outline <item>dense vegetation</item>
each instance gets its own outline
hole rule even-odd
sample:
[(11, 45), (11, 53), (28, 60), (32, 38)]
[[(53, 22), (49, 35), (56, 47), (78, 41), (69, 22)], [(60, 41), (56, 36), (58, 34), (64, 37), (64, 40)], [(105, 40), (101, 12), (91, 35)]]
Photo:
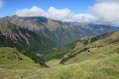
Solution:
[(19, 45), (14, 43), (10, 38), (6, 36), (1, 34), (0, 37), (0, 47), (16, 47), (19, 51), (24, 50), (22, 49), (24, 48)]
[(32, 50), (28, 49), (24, 49), (22, 52), (22, 54), (24, 54), (26, 56), (30, 57), (35, 63), (39, 63), (39, 64), (44, 66), (47, 67), (48, 67), (45, 63), (44, 59), (36, 55)]

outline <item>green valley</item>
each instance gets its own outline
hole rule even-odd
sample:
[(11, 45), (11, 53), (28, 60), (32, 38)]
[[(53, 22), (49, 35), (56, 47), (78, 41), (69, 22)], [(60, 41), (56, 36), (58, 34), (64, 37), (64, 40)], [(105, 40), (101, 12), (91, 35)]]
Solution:
[[(1, 58), (4, 53), (5, 52), (10, 51), (4, 56), (4, 58), (0, 59), (3, 61), (0, 61), (2, 65), (1, 70), (0, 68), (1, 78), (4, 79), (18, 79), (16, 78), (25, 79), (118, 79), (119, 75), (119, 39), (119, 31), (114, 31), (116, 32), (113, 32), (97, 36), (92, 36), (83, 38), (72, 43), (48, 55), (47, 55), (46, 59), (47, 57), (49, 61), (45, 63), (51, 68), (47, 68), (35, 63), (30, 59), (29, 58), (24, 56), (17, 51), (16, 50), (15, 48), (1, 48), (0, 50), (1, 54)], [(11, 51), (10, 50), (14, 52), (15, 51), (17, 52), (22, 59), (23, 60), (19, 60), (17, 55), (13, 54), (14, 56), (7, 54)], [(7, 74), (10, 72), (12, 74)], [(5, 64), (6, 59), (7, 60), (7, 61)], [(4, 50), (7, 49), (6, 51)], [(6, 58), (11, 58), (9, 59)], [(3, 73), (4, 75), (1, 74)], [(2, 52), (3, 50), (4, 52)], [(13, 63), (14, 61), (14, 65)], [(9, 57), (10, 56), (12, 57)], [(15, 60), (12, 60), (13, 59)], [(13, 76), (10, 76), (11, 75)]]
[(0, 0), (0, 79), (119, 79), (119, 0)]

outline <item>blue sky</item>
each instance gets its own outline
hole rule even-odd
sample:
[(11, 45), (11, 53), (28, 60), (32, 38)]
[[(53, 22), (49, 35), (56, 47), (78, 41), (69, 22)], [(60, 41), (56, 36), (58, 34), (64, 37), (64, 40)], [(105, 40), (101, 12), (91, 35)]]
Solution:
[(0, 17), (10, 16), (12, 15), (16, 15), (22, 17), (26, 17), (41, 16), (46, 17), (52, 19), (59, 20), (67, 22), (91, 22), (104, 24), (108, 24), (115, 25), (119, 26), (119, 0), (0, 0)]
[(24, 9), (26, 8), (28, 9), (33, 7), (31, 6), (35, 6), (39, 7), (44, 10), (47, 11), (49, 7), (53, 6), (54, 7), (58, 9), (69, 8), (72, 12), (77, 13), (86, 13), (86, 9), (89, 5), (90, 6), (94, 5), (94, 0), (3, 0), (4, 4), (4, 5), (0, 10), (0, 17), (8, 16), (20, 9)]

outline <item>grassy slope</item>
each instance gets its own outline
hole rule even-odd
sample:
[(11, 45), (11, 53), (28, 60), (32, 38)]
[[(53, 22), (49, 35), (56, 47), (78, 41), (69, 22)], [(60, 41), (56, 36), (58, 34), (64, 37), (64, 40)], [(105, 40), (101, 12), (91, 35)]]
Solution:
[(90, 59), (84, 61), (69, 65), (61, 66), (48, 69), (41, 69), (41, 71), (42, 79), (118, 79), (119, 77), (119, 67), (118, 69), (119, 63), (119, 54), (116, 53), (116, 54), (111, 55), (103, 58), (97, 59), (98, 58)]
[[(119, 31), (115, 31), (117, 32), (114, 32), (106, 34), (99, 36), (96, 37), (101, 39), (93, 43), (85, 45), (85, 46), (76, 52), (73, 53), (78, 53), (76, 56), (66, 61), (64, 66), (53, 67), (51, 68), (45, 69), (41, 69), (42, 79), (118, 79), (119, 77), (119, 67), (118, 69), (119, 63), (119, 35)], [(90, 48), (87, 50), (83, 51), (79, 54), (80, 51), (85, 48)], [(51, 63), (49, 64), (52, 66)], [(52, 63), (53, 65), (54, 63), (54, 62)], [(66, 65), (67, 64), (69, 65)]]
[(73, 49), (75, 44), (73, 43), (71, 44), (70, 44), (52, 53), (47, 55), (46, 57), (45, 55), (46, 60), (57, 59), (63, 58), (61, 57), (64, 56), (65, 53), (66, 55), (67, 51), (68, 53), (70, 49)]
[[(11, 79), (15, 78), (13, 79), (20, 77), (22, 79), (118, 79), (119, 75), (119, 55), (118, 51), (117, 51), (112, 50), (108, 51), (104, 53), (101, 54), (103, 55), (97, 54), (96, 56), (92, 56), (92, 57), (80, 62), (68, 65), (60, 66), (49, 68), (45, 68), (39, 69), (41, 68), (33, 67), (36, 69), (20, 70), (7, 70), (1, 71), (2, 73), (2, 79)], [(116, 48), (113, 45), (114, 49)], [(119, 47), (118, 45), (117, 48)], [(13, 76), (10, 76), (11, 75)]]
[(29, 74), (33, 72), (39, 70), (37, 69), (42, 67), (42, 66), (38, 64), (36, 64), (33, 60), (28, 57), (25, 56), (19, 52), (18, 51), (16, 48), (4, 47), (0, 47), (0, 79), (18, 79), (20, 77), (25, 79), (27, 78), (23, 78), (27, 75), (28, 76)]
[[(99, 40), (90, 44), (90, 42), (88, 42), (89, 44), (84, 45), (83, 48), (80, 49), (72, 53), (76, 53), (79, 52), (83, 49), (87, 47), (90, 49), (83, 51), (79, 54), (80, 53), (76, 54), (76, 57), (74, 57), (65, 62), (65, 65), (61, 66), (58, 66), (50, 68), (39, 68), (36, 66), (35, 66), (31, 69), (26, 70), (24, 68), (20, 70), (18, 68), (17, 70), (11, 69), (11, 72), (10, 70), (2, 69), (2, 74), (0, 76), (2, 76), (2, 79), (13, 79), (13, 77), (16, 78), (20, 77), (22, 79), (118, 79), (119, 77), (119, 39), (119, 31), (117, 31), (115, 32), (99, 36), (96, 38), (101, 38)], [(50, 62), (49, 60), (50, 65), (54, 64), (54, 61), (56, 62), (56, 66), (58, 61), (58, 60), (55, 61), (54, 59), (53, 62)], [(25, 65), (28, 66), (32, 66), (30, 65)], [(11, 77), (10, 75), (14, 75)], [(7, 73), (12, 72), (9, 74)], [(70, 54), (72, 54), (71, 52)], [(66, 57), (68, 57), (67, 55)], [(66, 65), (67, 64), (69, 65)], [(6, 72), (7, 71), (9, 72)]]
[[(63, 59), (64, 61), (64, 59), (67, 60), (62, 63), (68, 64), (69, 63), (73, 63), (79, 61), (85, 60), (89, 58), (94, 56), (95, 58), (95, 55), (104, 53), (105, 52), (114, 50), (112, 51), (117, 50), (119, 49), (115, 47), (118, 47), (119, 43), (119, 31), (114, 31), (116, 32), (113, 32), (106, 34), (101, 35), (96, 37), (98, 40), (92, 43), (90, 43), (84, 46), (79, 50), (78, 49), (75, 53), (74, 51), (74, 54), (69, 54), (71, 55)], [(84, 50), (85, 49), (87, 50)]]
[(58, 50), (53, 52), (53, 53), (50, 54), (45, 57), (47, 61), (48, 60), (57, 59), (61, 59), (65, 57), (67, 57), (67, 55), (72, 54), (72, 53), (77, 51), (77, 50), (81, 48), (87, 44), (90, 43), (90, 40), (88, 40), (95, 37), (91, 36), (90, 37), (86, 37), (80, 40), (74, 42)]
[[(41, 76), (41, 79), (118, 79), (119, 77), (119, 50), (117, 50), (119, 47), (118, 43), (117, 45), (111, 47), (113, 48), (108, 50), (109, 51), (104, 51), (109, 47), (111, 46), (108, 46), (104, 48), (102, 48), (104, 49), (99, 51), (102, 52), (96, 55), (92, 55), (94, 56), (85, 59), (85, 60), (75, 63), (67, 65), (54, 67), (50, 68), (44, 68), (40, 69), (39, 73), (38, 71), (34, 71), (34, 73), (32, 70), (32, 74), (30, 79), (39, 79)], [(26, 79), (27, 79), (27, 77), (29, 76), (25, 75)]]

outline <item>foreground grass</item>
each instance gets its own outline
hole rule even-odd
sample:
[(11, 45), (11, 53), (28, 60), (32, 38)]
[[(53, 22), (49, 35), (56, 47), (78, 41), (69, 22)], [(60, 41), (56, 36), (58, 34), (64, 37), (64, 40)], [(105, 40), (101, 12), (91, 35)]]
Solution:
[[(119, 79), (119, 50), (118, 52), (119, 45), (117, 44), (115, 45), (110, 45), (105, 47), (90, 49), (91, 51), (90, 53), (94, 51), (95, 51), (96, 54), (94, 56), (93, 54), (89, 55), (88, 54), (88, 52), (85, 52), (81, 54), (79, 54), (80, 56), (78, 56), (75, 58), (79, 57), (80, 60), (81, 55), (82, 56), (86, 59), (84, 61), (84, 59), (80, 61), (67, 65), (65, 65), (59, 66), (58, 62), (61, 60), (52, 60), (47, 63), (48, 64), (53, 67), (49, 68), (41, 68), (41, 66), (37, 64), (35, 64), (32, 60), (25, 56), (24, 56), (18, 52), (19, 56), (23, 58), (23, 60), (19, 60), (19, 62), (17, 59), (11, 60), (9, 60), (5, 58), (4, 60), (0, 60), (0, 79)], [(1, 48), (0, 50), (5, 50), (3, 51), (9, 52), (5, 54), (5, 56), (9, 56), (11, 55), (6, 55), (9, 54), (11, 50), (12, 52), (15, 51), (17, 52), (17, 50), (9, 48), (8, 47), (6, 51), (4, 48)], [(1, 52), (1, 56), (5, 53)], [(11, 57), (15, 58), (12, 55), (11, 56)], [(87, 55), (85, 56), (83, 54)], [(54, 65), (52, 64), (55, 63)], [(99, 52), (101, 53), (98, 53)]]
[(52, 67), (53, 68), (42, 68), (39, 66), (35, 64), (30, 64), (26, 63), (26, 64), (24, 63), (20, 64), (16, 64), (16, 66), (14, 66), (12, 65), (2, 69), (0, 69), (0, 79), (118, 79), (119, 77), (119, 53), (117, 52), (118, 53), (114, 53), (106, 56), (102, 58), (94, 59), (90, 59), (83, 61), (75, 63), (68, 65)]
[[(90, 59), (76, 63), (70, 64), (71, 65), (58, 66), (50, 68), (40, 68), (39, 66), (31, 64), (32, 65), (26, 65), (29, 68), (24, 68), (25, 66), (25, 63), (23, 67), (19, 69), (14, 67), (15, 68), (9, 68), (1, 69), (0, 72), (0, 79), (118, 79), (119, 77), (119, 53), (115, 53), (110, 55), (104, 58), (94, 59)], [(22, 66), (21, 64), (20, 68)]]
[(114, 54), (110, 56), (102, 59), (94, 60), (90, 59), (92, 60), (87, 60), (82, 62), (69, 65), (62, 66), (50, 68), (45, 69), (41, 69), (41, 72), (40, 72), (42, 76), (42, 79), (119, 79), (119, 54)]
[[(115, 36), (111, 35), (113, 36), (94, 42), (93, 44), (89, 44), (83, 47), (88, 47), (88, 50), (84, 51), (83, 51), (75, 56), (76, 57), (72, 58), (65, 62), (65, 65), (61, 65), (59, 64), (61, 60), (60, 59), (54, 60), (56, 59), (52, 60), (46, 63), (50, 66), (53, 66), (50, 68), (41, 68), (41, 66), (35, 63), (29, 58), (23, 55), (15, 49), (13, 48), (0, 48), (0, 79), (119, 79), (119, 41), (117, 37), (119, 37), (119, 35), (117, 36)], [(23, 58), (21, 59), (23, 60), (19, 60), (19, 57)], [(117, 33), (115, 34), (119, 34), (119, 33)], [(78, 49), (77, 51), (79, 51)], [(17, 55), (18, 54), (20, 55)]]
[(46, 65), (48, 65), (50, 67), (62, 66), (62, 64), (60, 64), (61, 59), (53, 59), (51, 60), (47, 62), (46, 61)]
[[(19, 52), (16, 48), (2, 47), (0, 47), (0, 79), (32, 79), (31, 73), (32, 74), (33, 73), (36, 73), (38, 70), (39, 69), (42, 67), (41, 65), (37, 64), (31, 59), (29, 57), (25, 56)], [(36, 76), (38, 77), (40, 76)], [(37, 79), (39, 78), (35, 78)]]

